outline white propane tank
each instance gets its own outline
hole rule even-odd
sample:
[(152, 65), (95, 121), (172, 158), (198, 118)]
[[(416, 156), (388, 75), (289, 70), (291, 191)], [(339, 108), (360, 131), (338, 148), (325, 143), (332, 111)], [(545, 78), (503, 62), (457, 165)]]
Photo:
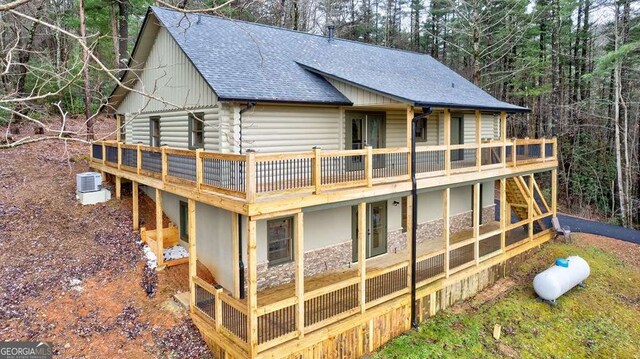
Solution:
[(533, 281), (534, 291), (543, 299), (555, 303), (556, 299), (577, 285), (582, 283), (590, 274), (590, 268), (587, 262), (579, 256), (571, 256), (565, 259), (561, 259), (556, 260), (556, 265), (536, 275)]

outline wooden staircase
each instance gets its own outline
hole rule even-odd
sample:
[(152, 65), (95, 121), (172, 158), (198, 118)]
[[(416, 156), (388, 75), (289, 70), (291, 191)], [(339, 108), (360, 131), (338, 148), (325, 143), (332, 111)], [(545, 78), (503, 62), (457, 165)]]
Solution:
[[(533, 211), (533, 217), (537, 217), (543, 214), (540, 204), (536, 199), (540, 199), (545, 210), (545, 213), (549, 213), (550, 209), (539, 188), (534, 178), (533, 187), (534, 192), (533, 195), (530, 191), (529, 185), (523, 176), (517, 176), (506, 179), (506, 202), (508, 206), (518, 218), (520, 222), (528, 218), (529, 201), (533, 201), (532, 205)], [(547, 228), (542, 220), (538, 220), (537, 223), (543, 229)]]

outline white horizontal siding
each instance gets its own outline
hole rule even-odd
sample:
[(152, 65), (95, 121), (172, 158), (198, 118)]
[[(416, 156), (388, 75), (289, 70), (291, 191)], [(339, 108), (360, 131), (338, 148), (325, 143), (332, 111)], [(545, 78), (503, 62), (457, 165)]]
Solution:
[[(156, 112), (182, 108), (189, 109), (212, 107), (216, 104), (217, 100), (216, 96), (165, 28), (160, 28), (140, 75), (140, 79), (134, 86), (135, 90), (127, 94), (118, 108), (117, 112), (130, 114)], [(163, 101), (150, 98), (135, 91), (142, 92)]]
[(396, 104), (400, 102), (389, 97), (366, 90), (341, 81), (329, 78), (325, 79), (330, 83), (356, 106), (386, 104)]
[(274, 106), (257, 106), (253, 109), (244, 113), (242, 120), (242, 141), (243, 149), (252, 149), (262, 153), (308, 151), (314, 146), (318, 146), (326, 150), (338, 150), (340, 143), (340, 108), (322, 107)]

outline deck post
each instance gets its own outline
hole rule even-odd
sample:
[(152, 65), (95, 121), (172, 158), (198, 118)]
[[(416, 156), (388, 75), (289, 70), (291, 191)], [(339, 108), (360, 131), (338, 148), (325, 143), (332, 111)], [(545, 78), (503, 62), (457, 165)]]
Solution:
[(248, 217), (247, 224), (247, 259), (248, 271), (247, 281), (248, 285), (247, 302), (247, 334), (249, 357), (254, 358), (257, 354), (258, 339), (257, 292), (257, 262), (256, 239), (256, 221)]
[(533, 211), (535, 198), (534, 193), (534, 175), (533, 172), (530, 176), (528, 186), (529, 194), (530, 196), (528, 204), (528, 234), (529, 240), (533, 240), (533, 217), (534, 219)]
[(445, 254), (444, 267), (445, 277), (448, 278), (450, 274), (450, 221), (449, 217), (450, 201), (450, 188), (443, 189), (443, 238), (445, 246)]
[(121, 143), (119, 142), (117, 142), (117, 167), (119, 171), (121, 169), (122, 161), (122, 150)]
[(506, 208), (507, 210), (506, 201), (506, 179), (501, 177), (500, 182), (500, 206), (499, 210), (500, 216), (500, 221), (501, 237), (500, 235), (501, 252), (504, 253), (506, 244), (506, 233), (507, 215)]
[(312, 169), (312, 173), (313, 183), (315, 187), (314, 194), (319, 194), (321, 191), (321, 148), (319, 147), (313, 147)]
[(197, 267), (196, 238), (196, 202), (192, 199), (188, 199), (188, 229), (189, 251), (189, 276), (190, 298), (190, 309), (192, 313), (195, 305), (195, 286), (194, 279), (197, 275)]
[(360, 307), (361, 313), (365, 313), (366, 303), (366, 248), (367, 237), (366, 234), (366, 227), (367, 217), (366, 213), (367, 209), (367, 204), (363, 202), (358, 204), (357, 216), (358, 240), (358, 259), (359, 265), (358, 269), (360, 280)]
[[(506, 143), (507, 139), (506, 130), (507, 129), (506, 122), (506, 113), (507, 112), (503, 111), (500, 114), (500, 137), (502, 144), (501, 155), (501, 159), (503, 166), (503, 168), (506, 167), (507, 162), (506, 159)], [(512, 147), (512, 154), (514, 149)]]
[(121, 193), (122, 181), (122, 177), (116, 175), (115, 178), (115, 185), (116, 199), (121, 199)]
[(373, 185), (373, 158), (372, 147), (370, 146), (366, 146), (365, 149), (366, 153), (365, 160), (365, 178), (367, 183), (367, 187), (372, 187)]
[(517, 165), (517, 138), (514, 138), (512, 144), (512, 163), (513, 167), (516, 167)]
[(295, 263), (295, 290), (298, 307), (297, 305), (296, 325), (298, 332), (300, 338), (304, 337), (304, 303), (305, 305), (304, 295), (304, 231), (303, 212), (301, 211), (296, 213), (294, 223), (294, 243), (293, 245), (295, 253), (294, 257)]
[(245, 189), (246, 201), (250, 203), (254, 202), (256, 193), (256, 163), (255, 152), (251, 151), (246, 151), (245, 157), (246, 155), (245, 176)]
[(412, 267), (411, 263), (412, 257), (412, 250), (413, 242), (412, 233), (413, 219), (414, 221), (412, 210), (413, 212), (413, 199), (412, 195), (408, 195), (410, 196), (406, 196), (406, 209), (406, 240), (409, 258), (409, 264), (407, 272), (407, 286), (411, 289)]
[(142, 155), (141, 144), (137, 144), (136, 149), (137, 153), (136, 160), (136, 172), (139, 176), (140, 175), (142, 164)]
[(557, 169), (553, 169), (551, 172), (551, 194), (552, 208), (553, 218), (557, 217), (557, 181), (558, 183)]
[(450, 135), (451, 129), (451, 114), (450, 109), (444, 109), (444, 145), (446, 146), (445, 155), (445, 175), (450, 175), (451, 169), (451, 148), (450, 150), (451, 143), (451, 139)]
[(476, 161), (477, 171), (481, 171), (482, 164), (481, 163), (481, 159), (482, 130), (481, 123), (482, 119), (481, 115), (480, 110), (475, 110), (475, 126), (476, 138), (475, 136), (476, 142)]
[(139, 230), (139, 205), (138, 201), (139, 193), (139, 186), (137, 181), (132, 181), (132, 224), (134, 232)]
[(231, 215), (231, 224), (232, 256), (233, 290), (233, 297), (240, 300), (240, 285), (241, 287), (239, 270), (240, 264), (240, 244), (239, 221), (239, 214), (232, 212)]
[(545, 161), (546, 163), (546, 138), (543, 137), (542, 139), (541, 148), (541, 154), (543, 164)]
[(479, 247), (480, 225), (480, 212), (482, 207), (480, 203), (481, 201), (480, 187), (480, 183), (475, 183), (473, 186), (473, 236), (475, 239), (474, 248), (474, 252), (476, 265), (479, 265), (480, 261)]
[[(407, 110), (406, 117), (407, 115), (406, 124), (406, 147), (411, 150), (412, 145), (412, 122), (415, 115), (413, 106), (407, 106)], [(412, 170), (411, 165), (411, 151), (407, 152), (407, 174), (411, 176)]]
[[(105, 165), (106, 165), (106, 149), (105, 142), (103, 141), (101, 142), (102, 148), (102, 164)], [(102, 177), (105, 178), (105, 176)]]
[(162, 179), (163, 183), (166, 183), (167, 181), (168, 166), (167, 159), (167, 154), (166, 152), (167, 146), (162, 146), (161, 149), (161, 167)]
[(201, 184), (203, 180), (203, 172), (204, 164), (203, 162), (204, 160), (202, 156), (203, 148), (199, 148), (195, 150), (196, 177), (196, 182), (197, 190), (200, 191), (201, 189)]
[(157, 265), (159, 270), (164, 266), (163, 249), (164, 245), (163, 244), (164, 237), (163, 236), (163, 204), (162, 191), (156, 188), (155, 192), (156, 210), (156, 247)]

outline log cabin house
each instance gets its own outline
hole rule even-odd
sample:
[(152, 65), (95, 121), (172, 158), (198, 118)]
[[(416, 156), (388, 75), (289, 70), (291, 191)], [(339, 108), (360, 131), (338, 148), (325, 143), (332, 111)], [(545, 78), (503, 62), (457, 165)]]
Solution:
[[(546, 221), (556, 213), (557, 140), (507, 138), (508, 115), (528, 110), (496, 99), (427, 55), (322, 36), (212, 16), (152, 7), (148, 11), (121, 85), (111, 93), (108, 108), (118, 121), (117, 141), (93, 142), (90, 166), (114, 178), (118, 199), (123, 181), (133, 184), (133, 228), (139, 229), (138, 196), (140, 189), (156, 201), (157, 230), (142, 232), (142, 237), (158, 255), (159, 267), (166, 266), (162, 253), (167, 241), (177, 242), (189, 250), (190, 314), (216, 357), (360, 357), (456, 301), (472, 295), (508, 272), (510, 261), (551, 238)], [(206, 280), (197, 276), (196, 263), (206, 267), (214, 279)], [(178, 227), (162, 228), (163, 213)], [(538, 187), (542, 177), (551, 188)]]

